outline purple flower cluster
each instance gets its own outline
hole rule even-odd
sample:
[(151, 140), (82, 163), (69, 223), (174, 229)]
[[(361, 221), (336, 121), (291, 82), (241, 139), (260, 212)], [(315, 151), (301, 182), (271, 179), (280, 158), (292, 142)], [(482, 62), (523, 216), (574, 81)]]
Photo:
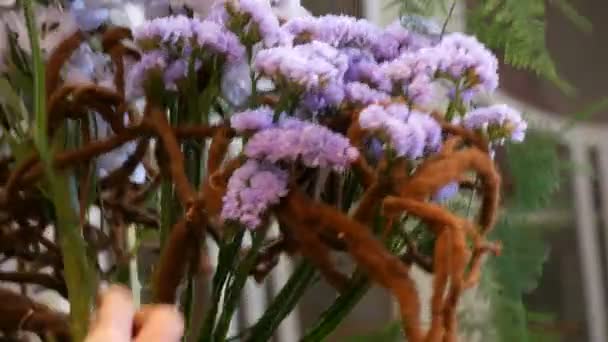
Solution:
[(425, 48), (414, 52), (408, 52), (391, 61), (383, 63), (379, 67), (381, 74), (390, 81), (392, 91), (398, 93), (395, 95), (404, 95), (410, 104), (418, 106), (426, 106), (432, 98), (435, 73), (437, 69), (437, 61), (436, 54), (430, 49)]
[(331, 168), (336, 171), (340, 172), (344, 170), (359, 157), (358, 150), (352, 146), (347, 138), (321, 125), (291, 119), (285, 124), (279, 124), (280, 127), (264, 130), (251, 137), (244, 150), (246, 157), (268, 161), (274, 163), (281, 161), (292, 162), (299, 161), (306, 166), (313, 168), (319, 167), (324, 168)]
[(239, 133), (262, 130), (267, 129), (273, 126), (273, 116), (274, 112), (273, 109), (267, 106), (263, 106), (256, 109), (248, 110), (234, 114), (231, 118), (231, 127)]
[(484, 130), (491, 138), (501, 140), (507, 138), (516, 142), (521, 142), (525, 139), (525, 135), (527, 128), (527, 122), (523, 120), (520, 112), (504, 104), (502, 105), (496, 105), (476, 109), (466, 114), (463, 120), (463, 125), (468, 128)]
[(383, 31), (377, 38), (373, 45), (373, 50), (375, 57), (382, 61), (392, 60), (405, 53), (416, 51), (422, 48), (431, 46), (433, 40), (429, 37), (409, 30), (404, 27), (400, 21), (395, 21), (395, 22), (386, 27)]
[(294, 42), (300, 42), (321, 41), (331, 45), (336, 48), (356, 47), (362, 49), (371, 49), (382, 32), (381, 29), (366, 20), (342, 15), (327, 15), (319, 17), (301, 17), (292, 19), (283, 26), (284, 29), (294, 36)]
[[(284, 41), (284, 33), (281, 29), (278, 19), (274, 14), (273, 10), (269, 2), (264, 0), (222, 0), (217, 3), (212, 10), (210, 16), (211, 19), (225, 26), (234, 30), (238, 34), (245, 33), (241, 36), (246, 44), (256, 43), (261, 40), (267, 47), (274, 46)], [(234, 22), (238, 27), (232, 27)]]
[(286, 196), (288, 192), (288, 173), (285, 171), (271, 164), (254, 160), (249, 160), (241, 167), (234, 172), (229, 180), (226, 193), (223, 199), (223, 206), (221, 215), (222, 219), (238, 221), (249, 229), (254, 229), (262, 223), (262, 216), (269, 207), (278, 203), (282, 197)]
[[(127, 76), (127, 92), (132, 96), (137, 97), (142, 96), (145, 84), (149, 78), (151, 72), (155, 72), (164, 78), (164, 71), (168, 66), (167, 58), (168, 60), (167, 53), (157, 50), (146, 53), (142, 56), (139, 62), (134, 65)], [(165, 85), (169, 88), (176, 86), (168, 81)], [(169, 78), (175, 76), (169, 74)]]
[(466, 79), (465, 89), (474, 93), (482, 91), (493, 92), (498, 86), (499, 79), (497, 71), (498, 69), (498, 62), (493, 53), (489, 50), (474, 37), (459, 33), (451, 33), (443, 38), (441, 42), (432, 49), (438, 57), (437, 65), (438, 70), (448, 75), (454, 79)]
[(347, 102), (360, 106), (366, 106), (377, 103), (382, 103), (390, 101), (390, 96), (386, 93), (372, 88), (368, 85), (364, 83), (356, 82), (352, 82), (346, 85), (346, 98)]
[(279, 86), (285, 85), (295, 87), (300, 91), (321, 91), (331, 85), (342, 81), (348, 65), (347, 57), (327, 44), (316, 41), (311, 43), (292, 47), (281, 46), (263, 50), (257, 53), (254, 64), (255, 69), (261, 74), (271, 79)]
[(128, 83), (133, 94), (137, 96), (143, 93), (142, 86), (147, 78), (147, 71), (154, 69), (162, 72), (166, 88), (170, 90), (177, 90), (177, 81), (186, 77), (189, 64), (194, 52), (199, 52), (194, 54), (198, 58), (193, 62), (197, 71), (202, 65), (204, 56), (214, 55), (223, 57), (228, 62), (233, 64), (242, 59), (245, 54), (245, 49), (235, 35), (213, 21), (203, 21), (181, 15), (173, 16), (157, 18), (146, 22), (134, 30), (134, 37), (142, 49), (146, 52), (142, 58), (131, 70), (128, 75)]
[(438, 123), (430, 116), (416, 111), (410, 111), (406, 105), (400, 104), (392, 104), (385, 107), (378, 105), (373, 105), (369, 106), (360, 113), (359, 122), (362, 128), (371, 131), (382, 131), (388, 138), (393, 148), (398, 156), (403, 156), (412, 159), (416, 159), (423, 156), (425, 152), (435, 151), (441, 146), (441, 129)]
[(236, 61), (244, 56), (245, 50), (235, 35), (225, 29), (220, 25), (214, 22), (206, 20), (202, 21), (195, 18), (191, 18), (182, 15), (163, 17), (147, 21), (142, 25), (134, 30), (134, 37), (144, 49), (149, 47), (166, 49), (172, 52), (179, 48), (178, 54), (185, 56), (189, 56), (193, 49), (197, 49), (219, 55), (225, 56), (227, 60)]

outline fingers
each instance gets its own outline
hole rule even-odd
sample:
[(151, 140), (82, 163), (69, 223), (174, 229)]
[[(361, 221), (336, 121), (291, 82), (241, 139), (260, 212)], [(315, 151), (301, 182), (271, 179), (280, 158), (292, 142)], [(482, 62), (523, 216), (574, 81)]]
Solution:
[(179, 342), (184, 332), (184, 322), (182, 317), (178, 310), (173, 306), (169, 305), (155, 305), (142, 308), (136, 315), (134, 324), (136, 332), (135, 342)]
[(135, 315), (135, 308), (131, 293), (128, 289), (120, 286), (112, 286), (102, 294), (99, 306), (94, 319), (90, 332), (85, 341), (86, 342), (103, 342), (108, 341), (123, 342), (127, 342), (131, 340), (133, 323), (133, 319)]

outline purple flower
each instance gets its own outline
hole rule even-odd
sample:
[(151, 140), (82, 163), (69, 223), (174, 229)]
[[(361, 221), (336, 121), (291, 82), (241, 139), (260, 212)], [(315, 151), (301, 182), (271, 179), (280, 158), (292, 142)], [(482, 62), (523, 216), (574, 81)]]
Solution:
[(442, 131), (440, 126), (437, 121), (427, 114), (416, 111), (411, 111), (408, 119), (408, 123), (412, 124), (413, 123), (422, 127), (425, 132), (426, 139), (425, 142), (427, 150), (433, 152), (438, 151), (442, 143)]
[(87, 7), (83, 1), (74, 1), (71, 6), (70, 11), (76, 22), (81, 30), (86, 31), (91, 31), (96, 29), (104, 23), (109, 20), (110, 16), (110, 11), (108, 8), (98, 7)]
[(375, 56), (380, 60), (392, 60), (396, 58), (400, 55), (406, 52), (410, 52), (418, 50), (422, 48), (431, 46), (432, 39), (429, 37), (405, 28), (400, 21), (396, 21), (385, 28), (373, 45), (373, 51)]
[(384, 63), (379, 66), (380, 72), (390, 83), (392, 91), (400, 91), (396, 95), (404, 95), (409, 103), (416, 106), (425, 106), (433, 99), (433, 86), (434, 76), (437, 69), (437, 56), (432, 49), (423, 48), (415, 52), (409, 52), (392, 61)]
[(414, 106), (420, 107), (424, 107), (428, 105), (432, 102), (435, 89), (433, 87), (433, 79), (427, 75), (419, 75), (412, 80), (409, 84), (403, 86), (403, 91), (404, 95), (409, 103)]
[(225, 56), (227, 60), (233, 62), (242, 58), (245, 53), (245, 49), (235, 35), (214, 22), (206, 20), (202, 21), (195, 18), (191, 18), (181, 15), (157, 18), (146, 22), (138, 28), (134, 30), (134, 38), (146, 49), (162, 47), (173, 55), (175, 52), (184, 57), (188, 57), (191, 53), (193, 49), (200, 49), (204, 52)]
[(216, 54), (225, 55), (229, 62), (235, 62), (242, 59), (245, 55), (245, 49), (235, 34), (225, 29), (219, 25), (211, 21), (205, 20), (195, 25), (194, 30), (196, 34), (196, 42), (198, 47), (205, 51), (209, 51)]
[(262, 223), (262, 216), (269, 207), (278, 203), (282, 197), (286, 196), (288, 192), (288, 173), (285, 171), (271, 164), (253, 160), (249, 160), (241, 167), (234, 172), (229, 180), (226, 193), (223, 199), (223, 206), (221, 215), (222, 219), (238, 221), (249, 229), (254, 229)]
[(272, 79), (278, 85), (294, 86), (300, 91), (317, 91), (325, 89), (329, 85), (341, 82), (348, 66), (347, 58), (337, 50), (324, 43), (318, 42), (293, 47), (277, 47), (264, 50), (258, 52), (255, 59), (254, 64), (255, 69), (263, 75)]
[(295, 42), (309, 42), (314, 40), (324, 42), (338, 48), (354, 47), (359, 48), (371, 48), (374, 43), (381, 34), (381, 30), (376, 26), (367, 20), (341, 15), (326, 15), (319, 17), (307, 17), (295, 18), (286, 23), (283, 27), (285, 30), (294, 35)]
[(342, 171), (358, 158), (358, 150), (351, 146), (348, 139), (342, 135), (334, 132), (323, 126), (305, 122), (298, 125), (296, 120), (292, 119), (287, 127), (272, 128), (256, 133), (249, 141), (245, 147), (245, 155), (251, 158), (261, 159), (273, 162), (281, 161), (294, 162), (300, 160), (305, 166), (313, 168), (319, 167), (323, 168), (328, 167), (338, 171)]
[(478, 108), (470, 112), (463, 118), (463, 125), (468, 128), (484, 130), (491, 138), (500, 140), (507, 138), (515, 142), (521, 142), (525, 139), (525, 135), (527, 128), (527, 122), (522, 119), (521, 113), (506, 105), (494, 105), (489, 107)]
[(376, 103), (388, 102), (390, 100), (390, 96), (386, 93), (373, 89), (368, 85), (364, 83), (357, 82), (353, 82), (346, 85), (346, 101), (356, 105), (368, 106), (368, 105)]
[(401, 104), (392, 104), (387, 106), (373, 105), (369, 106), (360, 113), (359, 122), (362, 128), (374, 132), (384, 132), (398, 156), (403, 156), (413, 159), (423, 156), (425, 152), (432, 152), (436, 151), (441, 143), (441, 130), (439, 124), (427, 114), (409, 110), (408, 106)]
[(192, 19), (183, 15), (174, 15), (176, 16), (161, 17), (146, 21), (140, 26), (133, 30), (133, 35), (134, 39), (141, 42), (148, 41), (155, 41), (156, 43), (175, 44), (179, 43), (184, 44), (189, 44), (195, 37), (195, 26), (201, 23), (196, 19)]
[(336, 107), (341, 104), (344, 99), (345, 95), (344, 85), (339, 82), (331, 82), (322, 89), (309, 92), (305, 94), (302, 99), (302, 104), (305, 110), (314, 113), (316, 113), (321, 110), (331, 107)]
[[(145, 84), (149, 78), (151, 72), (156, 72), (161, 75), (167, 67), (167, 57), (166, 53), (159, 51), (153, 51), (145, 54), (141, 57), (140, 61), (135, 64), (131, 69), (127, 77), (127, 84), (128, 92), (134, 96), (140, 96), (144, 94), (144, 88)], [(165, 85), (169, 88), (176, 86), (173, 84)]]
[(247, 131), (254, 131), (263, 130), (269, 128), (273, 126), (273, 115), (274, 113), (271, 107), (263, 106), (256, 109), (251, 110), (247, 110), (239, 113), (234, 114), (231, 118), (231, 127), (240, 133)]
[(454, 79), (460, 79), (464, 78), (466, 81), (465, 88), (477, 91), (493, 92), (498, 86), (499, 77), (497, 72), (498, 68), (498, 62), (494, 54), (474, 37), (459, 33), (451, 33), (443, 38), (442, 40), (434, 49), (439, 57), (438, 68), (440, 71), (447, 74)]
[(377, 130), (383, 127), (385, 122), (391, 117), (386, 113), (385, 108), (380, 105), (374, 104), (369, 106), (362, 111), (359, 116), (359, 122), (360, 126), (364, 129), (371, 130)]
[(183, 58), (172, 61), (165, 70), (163, 79), (168, 89), (177, 90), (177, 88), (175, 85), (176, 81), (183, 79), (187, 76), (188, 66), (188, 60)]
[[(283, 40), (283, 36), (278, 19), (274, 14), (273, 10), (268, 1), (262, 0), (222, 0), (217, 3), (211, 11), (210, 18), (215, 21), (231, 29), (238, 34), (245, 33), (244, 39), (246, 43), (255, 43), (261, 40), (266, 47), (275, 46)], [(232, 20), (240, 26), (232, 28)]]

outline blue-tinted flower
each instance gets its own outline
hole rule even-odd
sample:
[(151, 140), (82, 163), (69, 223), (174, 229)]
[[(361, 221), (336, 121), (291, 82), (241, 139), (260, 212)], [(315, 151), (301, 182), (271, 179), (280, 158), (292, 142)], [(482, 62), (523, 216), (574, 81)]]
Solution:
[(248, 131), (256, 131), (269, 128), (273, 126), (273, 117), (274, 113), (273, 109), (267, 106), (263, 106), (256, 109), (248, 110), (234, 114), (231, 118), (231, 127), (236, 131), (240, 133)]
[(527, 122), (521, 117), (521, 113), (514, 109), (506, 105), (494, 105), (489, 107), (478, 108), (466, 114), (463, 120), (463, 125), (468, 128), (475, 129), (479, 129), (484, 131), (493, 139), (501, 140), (507, 138), (516, 142), (524, 141), (527, 128)]
[(236, 107), (241, 107), (252, 94), (252, 84), (250, 66), (246, 60), (240, 60), (239, 62), (233, 63), (229, 63), (224, 67), (221, 83), (221, 88), (223, 96), (229, 103)]
[(249, 160), (241, 167), (234, 172), (229, 180), (226, 193), (223, 199), (223, 206), (221, 217), (225, 220), (232, 220), (237, 221), (250, 229), (254, 229), (262, 223), (262, 217), (266, 210), (273, 205), (278, 204), (281, 198), (287, 195), (288, 191), (288, 173), (285, 171), (271, 164), (254, 160)]
[(433, 197), (433, 201), (438, 202), (446, 202), (457, 196), (460, 189), (460, 186), (458, 182), (451, 182), (445, 186), (440, 189)]
[(76, 0), (78, 1), (73, 1), (70, 10), (76, 22), (81, 30), (86, 31), (91, 31), (96, 29), (109, 20), (110, 16), (110, 11), (108, 8), (100, 7), (88, 7), (86, 3), (81, 0)]
[(288, 126), (272, 128), (259, 132), (252, 137), (245, 147), (245, 153), (248, 157), (265, 160), (275, 163), (279, 161), (294, 162), (299, 161), (306, 166), (313, 168), (319, 167), (324, 168), (331, 168), (337, 171), (342, 171), (358, 158), (358, 152), (343, 135), (336, 133), (323, 126), (305, 122), (298, 124), (296, 119), (291, 119)]

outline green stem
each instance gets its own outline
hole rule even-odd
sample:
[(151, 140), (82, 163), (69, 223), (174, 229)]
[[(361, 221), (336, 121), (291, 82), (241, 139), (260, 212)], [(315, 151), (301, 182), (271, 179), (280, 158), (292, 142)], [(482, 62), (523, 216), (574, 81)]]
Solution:
[(50, 158), (48, 149), (47, 138), (47, 129), (46, 100), (45, 77), (45, 69), (40, 48), (38, 30), (36, 25), (35, 18), (33, 11), (33, 0), (22, 1), (31, 46), (33, 67), (34, 93), (34, 111), (35, 115), (34, 136), (34, 140), (42, 159), (48, 162)]
[(301, 341), (302, 342), (313, 342), (322, 341), (333, 332), (336, 328), (345, 318), (362, 298), (369, 289), (371, 284), (367, 278), (360, 275), (356, 275), (353, 280), (349, 289), (339, 296), (332, 305), (321, 316), (319, 320), (312, 329), (308, 331)]
[(224, 303), (224, 308), (216, 326), (214, 337), (213, 341), (224, 341), (228, 332), (229, 326), (240, 300), (240, 296), (251, 271), (259, 254), (259, 250), (264, 240), (265, 235), (263, 231), (253, 233), (252, 244), (251, 249), (239, 266), (234, 276), (231, 286), (227, 289), (225, 302)]
[(264, 314), (252, 328), (250, 332), (249, 342), (262, 342), (271, 340), (274, 333), (281, 323), (294, 309), (303, 295), (315, 278), (316, 272), (314, 266), (307, 262), (303, 261), (296, 268), (289, 280), (274, 299)]
[(34, 69), (34, 103), (35, 121), (34, 142), (43, 162), (50, 187), (50, 196), (55, 208), (57, 237), (62, 250), (64, 266), (64, 274), (68, 290), (70, 305), (70, 326), (73, 340), (77, 342), (83, 341), (86, 337), (90, 311), (93, 305), (95, 278), (87, 258), (86, 247), (80, 232), (78, 218), (73, 207), (69, 190), (71, 185), (66, 175), (55, 175), (47, 136), (47, 123), (45, 77), (45, 72), (33, 10), (33, 0), (24, 0), (22, 2), (30, 39)]
[(219, 303), (225, 290), (227, 280), (238, 256), (245, 230), (240, 229), (234, 236), (233, 239), (226, 244), (220, 246), (220, 253), (218, 259), (218, 265), (212, 281), (212, 293), (211, 297), (213, 301), (206, 318), (200, 336), (200, 341), (211, 341), (213, 333), (213, 328), (216, 321), (216, 317), (219, 310)]

